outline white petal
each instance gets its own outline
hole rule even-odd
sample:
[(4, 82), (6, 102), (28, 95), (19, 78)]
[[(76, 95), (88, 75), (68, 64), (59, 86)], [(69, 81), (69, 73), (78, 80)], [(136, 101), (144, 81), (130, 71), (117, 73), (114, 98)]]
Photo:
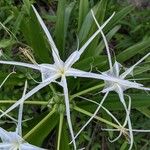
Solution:
[(7, 64), (19, 66), (30, 68), (38, 70), (40, 69), (38, 65), (34, 64), (25, 63), (13, 61), (0, 61), (0, 64)]
[(80, 77), (89, 78), (97, 79), (106, 80), (110, 80), (110, 77), (105, 76), (100, 74), (89, 72), (84, 71), (72, 68), (69, 68), (66, 73), (66, 76)]
[(74, 134), (71, 121), (70, 112), (69, 100), (68, 91), (67, 83), (66, 78), (65, 76), (62, 76), (62, 83), (65, 99), (66, 111), (67, 119), (69, 127), (70, 133), (71, 133), (71, 137), (73, 141), (74, 149), (76, 150), (76, 143), (74, 138)]
[(47, 28), (45, 24), (42, 19), (33, 5), (32, 6), (32, 7), (40, 24), (47, 37), (52, 50), (52, 54), (55, 62), (59, 65), (61, 64), (59, 64), (61, 59), (60, 58), (58, 50), (53, 40), (51, 35), (50, 34), (50, 33)]
[(98, 29), (88, 40), (80, 49), (80, 51), (79, 49), (80, 55), (81, 55), (87, 47), (92, 41), (99, 33), (107, 24), (112, 18), (113, 17), (115, 13), (113, 13), (104, 23), (101, 27), (101, 29)]
[(56, 71), (56, 66), (55, 65), (47, 64), (42, 64), (40, 65), (39, 65), (42, 77), (42, 80), (43, 82), (49, 78), (53, 75), (56, 74), (57, 70)]
[(91, 10), (92, 15), (95, 22), (99, 29), (105, 44), (108, 57), (109, 65), (111, 71), (113, 67), (112, 62), (111, 56), (108, 44), (107, 40), (102, 30), (102, 29), (97, 20), (95, 17), (93, 10)]
[(41, 89), (43, 88), (52, 82), (57, 78), (58, 78), (58, 75), (55, 75), (51, 77), (52, 78), (46, 79), (48, 80), (40, 84), (27, 93), (24, 97), (19, 100), (14, 104), (8, 108), (5, 112), (0, 115), (0, 119), (2, 117), (11, 111), (26, 100), (27, 99), (37, 92)]
[[(144, 132), (142, 133), (149, 132), (150, 132), (150, 130), (144, 130), (136, 129), (131, 130), (134, 132), (142, 132), (140, 133)], [(120, 131), (120, 129), (103, 129), (101, 130), (108, 131)], [(128, 131), (130, 129), (124, 129)]]
[(72, 53), (65, 62), (65, 68), (67, 69), (73, 65), (80, 57), (80, 55), (79, 51), (76, 51)]
[(4, 142), (7, 143), (5, 142), (10, 142), (11, 140), (11, 136), (10, 138), (9, 132), (8, 132), (2, 128), (0, 126), (0, 137), (3, 143)]
[[(123, 133), (123, 132), (120, 128), (120, 133), (119, 134), (116, 138), (112, 140), (111, 138), (111, 140), (109, 139), (110, 142), (114, 142), (118, 140), (120, 138)], [(125, 127), (127, 125), (128, 121), (128, 116), (127, 114), (124, 122), (122, 126), (120, 126), (121, 128), (126, 130)], [(130, 113), (131, 107), (131, 97), (127, 95), (129, 99), (128, 109), (128, 113)], [(115, 130), (119, 131), (119, 129), (112, 129), (112, 131), (117, 131)], [(133, 130), (132, 129), (132, 131), (133, 131)]]
[(115, 90), (115, 86), (111, 86), (109, 87), (110, 86), (106, 87), (100, 92), (104, 93), (108, 92), (113, 91)]
[(12, 144), (8, 143), (0, 143), (0, 149), (3, 150), (9, 150), (12, 146)]
[[(118, 125), (121, 126), (121, 125), (117, 119), (108, 109), (103, 106), (101, 106), (103, 110), (104, 109), (105, 110), (107, 114), (111, 116)], [(99, 103), (90, 99), (80, 96), (78, 96), (78, 97), (90, 102), (91, 102), (99, 106)]]
[(150, 53), (149, 53), (142, 58), (136, 63), (125, 71), (125, 72), (120, 75), (123, 79), (124, 78), (132, 72), (135, 67), (139, 64), (150, 55)]
[(121, 131), (118, 136), (112, 140), (113, 139), (109, 139), (109, 143), (110, 142), (112, 143), (116, 141), (121, 137), (122, 133)]
[[(97, 108), (91, 117), (86, 123), (79, 131), (74, 138), (74, 141), (78, 136), (85, 128), (92, 120), (96, 115), (100, 109), (108, 94), (108, 91), (104, 96), (100, 103), (99, 104)], [(71, 142), (72, 144), (72, 141)]]
[(131, 150), (133, 146), (134, 139), (133, 138), (133, 134), (131, 122), (130, 116), (130, 112), (127, 108), (124, 98), (123, 91), (119, 85), (118, 87), (118, 93), (120, 100), (122, 103), (125, 109), (126, 113), (127, 123), (128, 121), (129, 132), (130, 136), (129, 134), (130, 140), (130, 145), (129, 150)]
[(112, 86), (112, 81), (113, 83), (117, 83), (119, 84), (127, 87), (128, 88), (135, 88), (140, 86), (144, 86), (141, 84), (137, 83), (126, 80), (125, 80), (111, 76), (109, 76), (105, 74), (100, 74), (89, 72), (82, 71), (77, 69), (71, 68), (69, 68), (66, 73), (66, 76), (81, 77), (90, 78), (102, 80), (106, 81), (110, 81), (111, 83), (110, 85)]
[(65, 64), (66, 68), (70, 67), (77, 61), (78, 61), (81, 55), (84, 51), (86, 48), (92, 41), (97, 35), (100, 31), (101, 33), (101, 31), (110, 20), (113, 16), (113, 14), (103, 25), (100, 29), (99, 27), (99, 31), (98, 29), (89, 39), (80, 49), (79, 51), (77, 50), (71, 54), (67, 60), (66, 60)]
[(137, 89), (148, 91), (150, 91), (150, 88), (138, 86), (134, 87)]
[(0, 128), (0, 137), (2, 141), (2, 142), (7, 143), (13, 143), (17, 141), (18, 143), (19, 141), (19, 143), (24, 141), (23, 138), (18, 135), (17, 132), (13, 132), (9, 131), (9, 132), (5, 130), (2, 128)]
[(87, 47), (98, 34), (100, 31), (101, 33), (102, 28), (103, 29), (113, 16), (114, 14), (102, 25), (102, 27), (94, 33), (82, 47), (81, 47), (79, 51), (77, 50), (71, 54), (67, 60), (66, 60), (65, 64), (66, 68), (71, 67), (78, 59), (79, 61), (79, 59), (81, 55)]
[(116, 61), (115, 62), (113, 68), (113, 72), (115, 75), (115, 76), (119, 77), (119, 75), (122, 65)]
[[(19, 108), (18, 117), (18, 122), (16, 130), (17, 134), (21, 136), (22, 138), (22, 122), (23, 108), (23, 103), (21, 103)], [(25, 81), (25, 83), (24, 90), (22, 95), (22, 99), (24, 99), (25, 94), (27, 90), (27, 81)]]

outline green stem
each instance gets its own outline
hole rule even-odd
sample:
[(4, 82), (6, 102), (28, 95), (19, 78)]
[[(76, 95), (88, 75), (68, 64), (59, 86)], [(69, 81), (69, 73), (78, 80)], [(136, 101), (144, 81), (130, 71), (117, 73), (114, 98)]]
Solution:
[[(74, 98), (87, 93), (102, 87), (105, 85), (103, 84), (99, 84), (101, 85), (97, 85), (93, 87), (87, 89), (77, 93), (70, 96), (70, 100), (74, 99)], [(40, 105), (46, 105), (49, 103), (45, 101), (25, 101), (24, 104)], [(11, 104), (16, 102), (16, 100), (0, 100), (0, 104)], [(55, 89), (50, 85), (50, 87), (54, 94), (55, 93), (56, 93)]]
[[(97, 116), (93, 117), (98, 120), (111, 126), (118, 129), (119, 128), (121, 128), (119, 126), (111, 122), (109, 122), (109, 121)], [(83, 109), (76, 106), (74, 108), (75, 110), (84, 114), (91, 117), (93, 114)]]
[[(24, 104), (28, 104), (39, 105), (47, 105), (49, 103), (45, 101), (25, 101)], [(16, 103), (16, 100), (0, 100), (0, 104), (9, 104)]]
[(57, 150), (61, 149), (60, 148), (61, 136), (63, 123), (64, 115), (62, 112), (60, 115), (59, 128), (58, 137), (57, 146)]
[(45, 116), (47, 117), (45, 117), (35, 126), (22, 138), (26, 139), (32, 134), (41, 126), (42, 126), (42, 125), (46, 120), (52, 116), (55, 111), (55, 109), (54, 109), (47, 115)]
[(104, 86), (104, 84), (101, 84), (97, 85), (82, 91), (77, 93), (70, 96), (70, 100), (74, 99), (74, 98), (87, 93), (102, 87)]
[(49, 86), (53, 93), (56, 94), (56, 91), (52, 84), (49, 85)]

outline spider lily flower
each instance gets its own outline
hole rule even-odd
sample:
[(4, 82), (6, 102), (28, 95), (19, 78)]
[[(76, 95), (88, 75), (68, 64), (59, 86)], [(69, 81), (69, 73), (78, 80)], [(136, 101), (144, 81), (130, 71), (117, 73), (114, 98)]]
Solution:
[[(6, 64), (17, 65), (34, 69), (41, 71), (42, 81), (41, 83), (26, 94), (25, 94), (24, 98), (19, 100), (9, 108), (1, 115), (0, 116), (1, 117), (9, 112), (22, 103), (27, 99), (37, 92), (41, 89), (48, 85), (52, 82), (56, 82), (63, 87), (64, 95), (65, 98), (66, 112), (68, 124), (72, 139), (74, 139), (74, 134), (73, 132), (70, 114), (70, 108), (69, 103), (68, 90), (66, 78), (67, 76), (78, 77), (94, 78), (98, 79), (102, 79), (103, 80), (108, 78), (103, 76), (104, 75), (99, 75), (99, 74), (82, 71), (71, 67), (77, 61), (78, 61), (81, 55), (87, 47), (98, 34), (106, 25), (111, 19), (114, 15), (114, 12), (111, 17), (109, 17), (101, 27), (101, 29), (98, 29), (88, 40), (78, 51), (78, 49), (70, 55), (68, 59), (64, 62), (60, 58), (58, 50), (49, 32), (42, 19), (34, 7), (33, 5), (32, 7), (38, 20), (46, 35), (52, 51), (52, 55), (54, 60), (54, 64), (31, 64), (19, 62), (11, 61), (0, 61), (1, 64)], [(76, 145), (75, 140), (73, 140), (74, 149), (76, 149)], [(59, 82), (55, 81), (59, 78), (61, 78), (61, 81)], [(110, 80), (109, 77), (108, 80)]]
[[(109, 48), (105, 35), (104, 36), (102, 29), (101, 31), (102, 37), (103, 37), (107, 52), (110, 68), (108, 71), (101, 73), (104, 75), (111, 78), (112, 77), (116, 78), (117, 79), (121, 79), (122, 81), (123, 82), (117, 81), (118, 82), (112, 80), (112, 81), (105, 80), (105, 86), (103, 90), (100, 92), (105, 93), (109, 93), (110, 91), (114, 91), (118, 94), (119, 98), (123, 105), (125, 109), (126, 113), (126, 118), (123, 127), (125, 127), (126, 123), (128, 123), (130, 138), (130, 145), (129, 149), (132, 149), (133, 143), (133, 134), (131, 122), (130, 117), (130, 110), (128, 110), (125, 102), (124, 95), (124, 91), (128, 89), (133, 88), (148, 91), (150, 91), (150, 88), (148, 88), (144, 87), (144, 85), (139, 83), (133, 82), (127, 83), (129, 80), (126, 79), (127, 76), (131, 74), (134, 68), (150, 55), (150, 53), (149, 53), (142, 58), (136, 63), (132, 66), (124, 71), (124, 72), (120, 74), (120, 72), (123, 68), (124, 69), (122, 65), (116, 61), (115, 62), (113, 66), (112, 65), (112, 60), (111, 60)], [(93, 13), (93, 17), (99, 29), (101, 28), (98, 23)], [(120, 134), (119, 136), (121, 136)]]
[[(141, 84), (137, 83), (133, 86), (129, 84), (123, 84), (119, 82), (105, 81), (105, 86), (103, 90), (100, 92), (105, 93), (107, 93), (113, 91), (114, 91), (118, 94), (119, 98), (123, 105), (125, 109), (126, 113), (126, 117), (127, 121), (123, 126), (125, 126), (127, 122), (128, 123), (130, 138), (130, 145), (129, 149), (132, 149), (133, 143), (133, 134), (131, 122), (130, 117), (130, 112), (127, 108), (124, 97), (124, 91), (128, 89), (133, 88), (137, 89), (150, 91), (150, 88), (147, 88), (145, 87)], [(125, 82), (129, 80), (126, 79), (126, 76), (131, 74), (131, 73), (135, 67), (137, 65), (141, 62), (147, 57), (150, 55), (150, 53), (149, 53), (146, 55), (134, 65), (125, 71), (124, 73), (120, 74), (121, 69), (124, 69), (122, 65), (116, 61), (115, 62), (113, 68), (105, 72), (103, 72), (104, 75), (112, 77), (110, 76), (112, 76), (119, 79), (123, 79)], [(132, 83), (134, 84), (135, 84), (135, 82)], [(121, 135), (120, 133), (119, 138)]]
[[(0, 136), (2, 143), (0, 143), (0, 149), (6, 150), (10, 149), (8, 150), (45, 150), (45, 149), (37, 147), (26, 142), (22, 137), (22, 124), (21, 126), (22, 121), (23, 105), (23, 103), (21, 103), (19, 108), (18, 119), (18, 124), (15, 132), (9, 132), (5, 130), (2, 128), (0, 128)], [(22, 99), (24, 98), (27, 87), (27, 82), (25, 82), (24, 93), (23, 91)]]
[[(129, 97), (129, 105), (127, 109), (127, 107), (124, 98), (124, 91), (130, 88), (132, 88), (144, 90), (150, 91), (150, 88), (147, 88), (145, 87), (141, 84), (134, 82), (130, 82), (129, 80), (125, 79), (127, 75), (130, 75), (135, 67), (140, 63), (146, 58), (150, 55), (150, 53), (149, 53), (146, 55), (136, 63), (125, 71), (125, 72), (120, 75), (120, 70), (123, 68), (121, 64), (116, 61), (115, 61), (114, 65), (112, 65), (113, 63), (112, 62), (108, 44), (107, 41), (107, 40), (103, 32), (94, 15), (93, 11), (91, 11), (92, 13), (92, 15), (99, 29), (101, 29), (100, 32), (102, 36), (104, 43), (105, 44), (108, 57), (109, 65), (110, 69), (107, 71), (101, 74), (108, 78), (105, 80), (104, 78), (105, 84), (105, 85), (104, 89), (100, 92), (105, 93), (106, 93), (103, 98), (99, 104), (99, 105), (95, 111), (92, 116), (86, 123), (79, 131), (76, 135), (75, 138), (76, 139), (77, 137), (84, 129), (96, 115), (101, 107), (103, 107), (102, 105), (105, 100), (107, 96), (110, 91), (116, 91), (119, 96), (120, 100), (122, 103), (125, 109), (126, 113), (126, 117), (124, 122), (123, 125), (120, 125), (120, 133), (118, 137), (111, 141), (112, 142), (116, 141), (122, 134), (127, 123), (128, 123), (130, 140), (130, 145), (129, 149), (131, 149), (133, 145), (133, 136), (131, 122), (130, 118), (131, 100), (130, 96), (126, 95)], [(73, 141), (69, 142), (72, 143), (72, 142)]]

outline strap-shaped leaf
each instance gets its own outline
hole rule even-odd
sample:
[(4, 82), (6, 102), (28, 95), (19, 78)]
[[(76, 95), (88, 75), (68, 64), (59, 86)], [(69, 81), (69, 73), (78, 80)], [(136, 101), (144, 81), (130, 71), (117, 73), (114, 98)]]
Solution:
[(48, 114), (42, 119), (41, 120), (41, 121), (34, 126), (29, 132), (24, 135), (24, 139), (25, 139), (31, 143), (36, 145), (41, 146), (43, 142), (45, 139), (53, 129), (55, 127), (59, 120), (59, 115), (52, 110), (49, 114)]

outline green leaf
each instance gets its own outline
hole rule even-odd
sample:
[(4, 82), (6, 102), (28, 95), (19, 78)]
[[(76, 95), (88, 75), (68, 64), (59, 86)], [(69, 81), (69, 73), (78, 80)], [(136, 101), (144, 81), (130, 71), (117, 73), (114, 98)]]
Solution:
[(100, 65), (102, 61), (105, 61), (107, 57), (105, 56), (97, 56), (93, 57), (89, 57), (82, 60), (78, 62), (74, 65), (76, 69), (77, 68), (80, 69), (83, 70), (81, 69), (85, 70), (89, 70), (96, 67)]
[[(105, 12), (106, 14), (106, 9), (108, 1), (109, 0), (101, 0), (99, 3), (97, 8), (95, 12), (95, 16), (100, 25), (104, 22)], [(92, 55), (95, 55), (96, 50), (95, 52), (98, 43), (101, 36), (101, 34), (99, 34), (93, 41), (90, 45), (86, 51), (85, 56), (88, 57)], [(89, 35), (91, 36), (98, 28), (95, 22), (94, 23), (90, 30)]]
[(129, 6), (128, 6), (122, 9), (121, 11), (117, 12), (113, 18), (113, 19), (110, 20), (109, 24), (107, 24), (105, 29), (103, 30), (106, 32), (110, 31), (113, 27), (117, 24), (126, 16), (135, 8), (131, 5)]
[[(110, 41), (112, 37), (116, 34), (121, 27), (119, 24), (118, 26), (116, 26), (108, 32), (107, 36), (106, 34), (107, 41)], [(105, 45), (103, 41), (101, 41), (95, 50), (95, 55), (99, 55), (101, 52), (102, 54), (102, 52), (105, 47)]]
[(0, 48), (5, 48), (14, 44), (16, 42), (10, 39), (4, 39), (0, 41)]
[(126, 141), (124, 142), (123, 143), (120, 148), (120, 150), (126, 150), (128, 146), (128, 142)]
[(60, 144), (60, 150), (70, 150), (69, 141), (70, 143), (69, 138), (69, 134), (66, 126), (66, 122), (63, 123), (62, 132), (62, 136)]
[[(79, 32), (79, 40), (81, 44), (85, 42), (97, 29), (97, 27), (95, 23), (91, 14), (91, 12), (90, 10), (86, 17), (83, 23)], [(94, 12), (97, 19), (100, 24), (103, 22), (105, 14), (107, 4), (107, 0), (103, 0), (101, 1), (91, 9), (94, 11)], [(98, 42), (98, 40), (100, 36), (99, 36), (95, 38), (86, 51), (85, 50), (84, 57), (86, 57), (93, 56), (94, 52), (93, 52), (95, 48), (95, 46)]]
[(35, 57), (36, 55), (38, 59), (42, 62), (49, 62), (51, 61), (50, 57), (50, 53), (49, 49), (50, 49), (47, 44), (47, 39), (45, 39), (45, 34), (44, 34), (42, 29), (41, 26), (40, 26), (35, 14), (34, 13), (32, 9), (30, 9), (30, 16), (27, 16), (29, 17), (23, 19), (21, 23), (21, 30), (26, 41), (29, 46), (32, 47), (35, 53)]
[(65, 16), (66, 0), (60, 0), (58, 1), (57, 12), (57, 17), (55, 29), (55, 38), (56, 44), (58, 49), (62, 51), (60, 51), (61, 54), (65, 54), (63, 53), (64, 51), (64, 44), (65, 44), (64, 40), (64, 36), (65, 22), (65, 18), (64, 20)]
[(136, 108), (136, 109), (149, 118), (150, 118), (150, 109), (146, 107), (139, 107), (141, 108)]
[(57, 141), (57, 150), (61, 149), (60, 148), (60, 144), (62, 135), (62, 125), (63, 127), (64, 114), (62, 112), (60, 115), (59, 123), (59, 127)]
[(14, 35), (16, 35), (20, 28), (21, 23), (23, 18), (25, 17), (22, 9), (21, 12), (17, 11), (16, 12), (16, 21), (14, 23), (13, 31)]
[(29, 14), (30, 14), (30, 10), (31, 2), (28, 0), (23, 0), (24, 6), (23, 6), (25, 11)]
[[(127, 95), (131, 96), (132, 104), (132, 109), (135, 108), (147, 107), (150, 106), (149, 99), (149, 95), (141, 94), (129, 94)], [(122, 104), (119, 99), (117, 94), (109, 94), (109, 97), (106, 99), (104, 104), (102, 105), (105, 106), (107, 108), (109, 108), (109, 110), (124, 110), (124, 106), (123, 108)], [(95, 110), (97, 106), (95, 104), (95, 106), (93, 105), (92, 107), (91, 103), (88, 103), (83, 100), (82, 99), (82, 103), (81, 101), (78, 105), (86, 110), (94, 111)], [(102, 98), (102, 96), (98, 96), (100, 97), (96, 97), (91, 100), (93, 100), (97, 101), (99, 103)], [(127, 101), (128, 103), (128, 100)]]
[(72, 11), (75, 5), (75, 2), (73, 2), (69, 4), (66, 6), (65, 12), (64, 25), (64, 50), (63, 55), (64, 55), (68, 52), (65, 51), (65, 47), (67, 35), (69, 22)]
[(79, 6), (79, 12), (78, 25), (78, 32), (80, 28), (83, 22), (83, 21), (89, 10), (89, 0), (81, 0)]
[(59, 119), (59, 115), (57, 113), (53, 113), (56, 111), (53, 110), (47, 115), (37, 124), (25, 135), (24, 134), (24, 139), (25, 139), (31, 143), (37, 145), (37, 146), (41, 146), (43, 141), (44, 141), (44, 140), (56, 125), (58, 123)]
[(120, 63), (125, 61), (129, 59), (135, 55), (139, 53), (144, 52), (149, 46), (150, 48), (150, 38), (146, 39), (145, 40), (138, 43), (128, 48), (122, 52), (117, 56), (117, 59)]
[(60, 50), (60, 55), (61, 53), (62, 58), (65, 58), (65, 54), (66, 54), (65, 50), (65, 46), (67, 34), (68, 25), (69, 25), (70, 16), (75, 5), (75, 2), (72, 2), (66, 6), (66, 0), (62, 0), (62, 1), (60, 0), (58, 4), (57, 15), (56, 23), (55, 32), (56, 44), (59, 50)]

